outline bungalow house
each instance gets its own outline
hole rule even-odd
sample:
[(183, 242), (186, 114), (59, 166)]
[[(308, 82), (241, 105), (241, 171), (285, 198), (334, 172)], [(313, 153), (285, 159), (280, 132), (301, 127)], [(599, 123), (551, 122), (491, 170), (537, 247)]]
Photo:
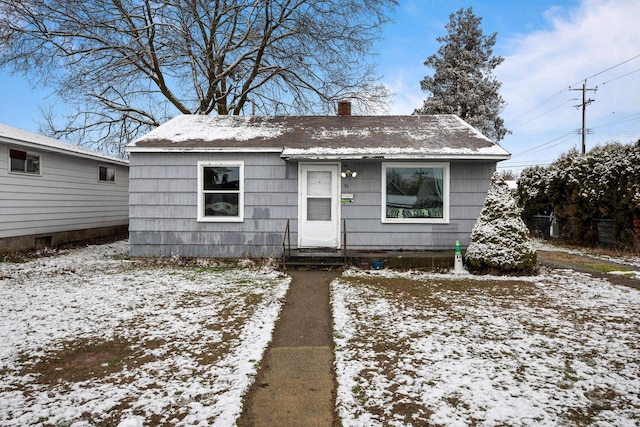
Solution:
[(50, 138), (0, 123), (0, 253), (28, 249), (38, 246), (54, 246), (59, 244), (115, 234), (126, 233), (128, 226), (128, 199), (129, 169), (127, 161), (98, 153)]
[(350, 116), (350, 105), (340, 104), (338, 116), (279, 117), (182, 115), (175, 118), (130, 144), (130, 252), (131, 256), (240, 257), (281, 256), (285, 230), (289, 230), (292, 248), (341, 248), (347, 242), (349, 250), (427, 250), (452, 249), (458, 239), (464, 247), (468, 245), (471, 230), (481, 209), (497, 162), (509, 158), (510, 154), (454, 115), (406, 116)]

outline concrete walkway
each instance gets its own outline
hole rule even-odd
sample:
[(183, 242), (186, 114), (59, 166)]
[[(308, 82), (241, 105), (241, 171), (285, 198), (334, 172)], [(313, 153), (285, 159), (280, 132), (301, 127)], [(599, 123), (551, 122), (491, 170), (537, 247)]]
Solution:
[(333, 348), (329, 291), (329, 284), (340, 272), (320, 271), (295, 271), (290, 273), (292, 280), (280, 318), (275, 326), (273, 342), (267, 351), (253, 387), (245, 397), (243, 412), (237, 424), (242, 427), (257, 427), (266, 426), (293, 427), (334, 426), (335, 380), (333, 366)]

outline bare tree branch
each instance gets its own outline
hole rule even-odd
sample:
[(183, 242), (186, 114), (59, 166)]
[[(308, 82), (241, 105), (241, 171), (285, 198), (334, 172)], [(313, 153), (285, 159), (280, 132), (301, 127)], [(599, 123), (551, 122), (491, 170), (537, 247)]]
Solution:
[(370, 51), (382, 25), (387, 22), (395, 0), (0, 0), (0, 65), (42, 84), (50, 85), (66, 104), (65, 125), (55, 127), (51, 111), (44, 116), (47, 133), (122, 153), (126, 143), (177, 114), (243, 114), (249, 103), (255, 113), (268, 114), (324, 112), (334, 106), (327, 104), (343, 97), (357, 100), (363, 111), (385, 103), (387, 94), (377, 86)]

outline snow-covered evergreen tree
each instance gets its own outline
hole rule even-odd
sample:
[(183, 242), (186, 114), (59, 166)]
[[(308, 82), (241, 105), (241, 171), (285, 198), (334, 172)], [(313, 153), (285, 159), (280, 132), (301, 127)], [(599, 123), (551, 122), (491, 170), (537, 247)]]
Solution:
[(480, 26), (482, 18), (475, 16), (471, 7), (450, 15), (450, 21), (445, 27), (449, 33), (445, 36), (436, 38), (442, 44), (437, 53), (428, 57), (424, 65), (435, 70), (433, 76), (426, 76), (421, 82), (422, 90), (431, 94), (424, 102), (423, 106), (415, 110), (415, 114), (456, 114), (489, 138), (497, 142), (501, 140), (507, 132), (503, 120), (499, 116), (505, 105), (505, 101), (499, 94), (500, 84), (491, 72), (503, 61), (503, 57), (493, 55), (493, 46), (495, 45), (497, 33), (485, 37)]
[(469, 270), (514, 273), (526, 273), (534, 271), (537, 265), (537, 254), (530, 240), (529, 231), (520, 216), (521, 211), (511, 193), (503, 176), (496, 172), (493, 176), (483, 208), (471, 234), (471, 242), (465, 254), (466, 265)]

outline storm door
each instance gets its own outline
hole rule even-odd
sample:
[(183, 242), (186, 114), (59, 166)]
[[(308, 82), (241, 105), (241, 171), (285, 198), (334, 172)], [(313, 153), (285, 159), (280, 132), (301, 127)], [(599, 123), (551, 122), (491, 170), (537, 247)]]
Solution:
[(300, 163), (299, 168), (299, 201), (298, 244), (299, 248), (339, 248), (339, 164), (332, 164), (320, 163), (316, 164)]

